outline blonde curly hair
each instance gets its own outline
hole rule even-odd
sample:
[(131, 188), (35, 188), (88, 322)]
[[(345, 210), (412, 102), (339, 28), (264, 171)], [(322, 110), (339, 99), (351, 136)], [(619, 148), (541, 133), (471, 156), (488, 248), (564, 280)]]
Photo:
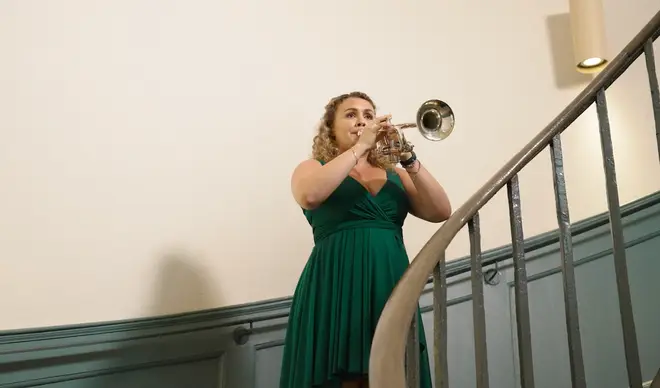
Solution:
[[(339, 150), (333, 130), (336, 113), (338, 107), (341, 103), (350, 98), (359, 98), (369, 102), (376, 111), (375, 102), (366, 94), (355, 90), (354, 92), (343, 94), (333, 98), (326, 104), (324, 114), (317, 130), (317, 135), (313, 138), (312, 155), (314, 159), (327, 163), (339, 155)], [(373, 166), (389, 170), (394, 170), (395, 164), (391, 163), (387, 157), (379, 156), (373, 149), (368, 152), (367, 161)]]

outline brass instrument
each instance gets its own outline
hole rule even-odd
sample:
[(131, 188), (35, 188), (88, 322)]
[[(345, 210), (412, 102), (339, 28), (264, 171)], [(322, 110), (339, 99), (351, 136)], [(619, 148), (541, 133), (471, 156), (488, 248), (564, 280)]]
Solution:
[(379, 155), (388, 157), (390, 162), (394, 164), (399, 163), (401, 154), (411, 152), (413, 148), (412, 144), (406, 140), (403, 130), (416, 127), (424, 138), (433, 141), (439, 141), (443, 140), (450, 135), (453, 130), (455, 123), (455, 116), (450, 106), (441, 100), (433, 99), (424, 102), (418, 110), (415, 123), (408, 123), (392, 125), (386, 129), (382, 130), (381, 138), (376, 142), (376, 151)]

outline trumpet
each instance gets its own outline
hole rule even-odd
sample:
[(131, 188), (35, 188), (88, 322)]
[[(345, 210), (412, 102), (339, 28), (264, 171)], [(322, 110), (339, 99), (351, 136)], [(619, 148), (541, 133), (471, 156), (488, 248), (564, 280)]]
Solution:
[(424, 102), (418, 110), (415, 123), (407, 123), (391, 125), (386, 129), (381, 130), (381, 137), (376, 143), (376, 151), (378, 155), (387, 157), (391, 163), (396, 164), (400, 162), (401, 154), (412, 152), (414, 146), (410, 142), (406, 140), (403, 130), (410, 128), (417, 128), (423, 137), (428, 140), (435, 141), (440, 141), (445, 139), (452, 133), (455, 123), (455, 117), (453, 111), (449, 105), (443, 101), (435, 99), (431, 99)]

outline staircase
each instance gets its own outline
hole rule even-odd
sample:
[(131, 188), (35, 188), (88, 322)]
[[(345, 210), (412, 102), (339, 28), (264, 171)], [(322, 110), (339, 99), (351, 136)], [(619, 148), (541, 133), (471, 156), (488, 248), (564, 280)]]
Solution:
[(660, 388), (660, 368), (651, 383), (647, 386), (650, 388)]
[(474, 335), (477, 388), (489, 388), (483, 281), (480, 241), (479, 211), (504, 186), (507, 190), (513, 253), (516, 330), (519, 361), (520, 384), (522, 388), (531, 388), (535, 386), (532, 356), (532, 345), (527, 280), (518, 173), (545, 149), (549, 149), (552, 159), (555, 199), (562, 260), (562, 273), (571, 380), (573, 388), (587, 388), (578, 317), (578, 308), (571, 233), (562, 157), (560, 134), (595, 102), (597, 111), (603, 160), (616, 281), (629, 387), (660, 387), (660, 370), (652, 381), (644, 383), (633, 314), (615, 166), (607, 107), (606, 91), (629, 67), (641, 54), (645, 56), (655, 123), (655, 129), (660, 156), (660, 94), (652, 44), (660, 35), (660, 11), (650, 21), (590, 84), (545, 128), (522, 149), (452, 215), (430, 239), (415, 258), (393, 292), (380, 318), (372, 346), (369, 371), (370, 386), (380, 388), (417, 388), (418, 382), (415, 343), (415, 314), (421, 294), (430, 276), (433, 275), (434, 359), (436, 387), (448, 388), (447, 371), (447, 285), (445, 265), (445, 249), (460, 230), (467, 224), (470, 238)]

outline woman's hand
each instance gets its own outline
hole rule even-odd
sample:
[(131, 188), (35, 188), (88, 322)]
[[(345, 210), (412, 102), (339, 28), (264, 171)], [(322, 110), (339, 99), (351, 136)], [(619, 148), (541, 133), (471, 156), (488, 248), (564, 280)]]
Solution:
[(412, 152), (404, 152), (400, 154), (400, 160), (403, 161), (409, 160), (412, 156), (413, 155)]
[(382, 129), (385, 129), (390, 126), (389, 121), (392, 115), (385, 115), (376, 118), (364, 128), (358, 132), (359, 140), (358, 138), (357, 144), (363, 146), (369, 150), (375, 147), (376, 142), (384, 135), (381, 132)]

